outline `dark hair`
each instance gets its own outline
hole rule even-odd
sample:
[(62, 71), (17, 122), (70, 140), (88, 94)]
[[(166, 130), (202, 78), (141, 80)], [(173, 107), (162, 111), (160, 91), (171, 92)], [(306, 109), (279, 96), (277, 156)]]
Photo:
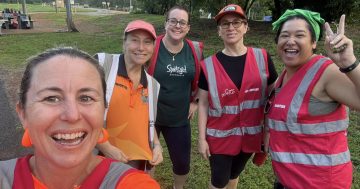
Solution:
[(59, 47), (55, 48), (49, 49), (39, 54), (29, 58), (26, 62), (27, 64), (21, 82), (19, 96), (19, 104), (21, 108), (25, 108), (26, 102), (27, 100), (26, 95), (30, 87), (33, 71), (36, 67), (38, 65), (54, 57), (62, 55), (74, 58), (79, 58), (85, 60), (95, 67), (100, 75), (102, 86), (104, 99), (104, 103), (105, 107), (107, 107), (106, 98), (105, 96), (106, 92), (106, 88), (105, 75), (103, 69), (99, 64), (97, 60), (87, 53), (78, 49), (71, 47)]
[(176, 9), (182, 10), (186, 12), (188, 16), (188, 23), (190, 23), (190, 16), (188, 10), (183, 6), (179, 5), (175, 5), (169, 9), (166, 13), (165, 15), (166, 21), (170, 18), (169, 17), (170, 12)]
[[(293, 15), (295, 16), (290, 16), (283, 22), (281, 24), (278, 30), (277, 31), (275, 39), (275, 43), (277, 44), (278, 42), (279, 36), (283, 26), (285, 22), (289, 21), (290, 20), (301, 19), (305, 21), (306, 21), (308, 30), (309, 30), (311, 34), (311, 38), (312, 42), (316, 42), (316, 35), (314, 30), (311, 26), (311, 25), (305, 17), (301, 15)], [(320, 27), (320, 31), (319, 40), (322, 38), (323, 28), (321, 24), (319, 23), (318, 23)]]

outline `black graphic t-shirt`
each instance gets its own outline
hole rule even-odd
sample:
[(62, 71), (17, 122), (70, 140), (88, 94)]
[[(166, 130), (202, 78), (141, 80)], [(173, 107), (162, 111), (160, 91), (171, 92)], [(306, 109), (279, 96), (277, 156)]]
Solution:
[(157, 118), (156, 123), (157, 125), (174, 127), (187, 125), (189, 124), (188, 115), (190, 101), (191, 87), (191, 83), (195, 76), (195, 62), (190, 46), (184, 41), (184, 46), (180, 52), (176, 55), (172, 54), (167, 50), (161, 41), (160, 45), (158, 58), (154, 74), (155, 79), (161, 84), (158, 102)]

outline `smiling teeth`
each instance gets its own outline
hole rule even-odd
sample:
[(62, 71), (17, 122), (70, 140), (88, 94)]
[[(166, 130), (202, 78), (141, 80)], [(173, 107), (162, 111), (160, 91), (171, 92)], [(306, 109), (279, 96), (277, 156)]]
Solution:
[(296, 50), (285, 50), (286, 52), (295, 53), (298, 51)]
[(74, 133), (60, 134), (60, 133), (53, 135), (53, 139), (54, 138), (58, 140), (70, 140), (78, 138), (83, 137), (85, 133), (83, 132), (76, 132), (78, 133)]

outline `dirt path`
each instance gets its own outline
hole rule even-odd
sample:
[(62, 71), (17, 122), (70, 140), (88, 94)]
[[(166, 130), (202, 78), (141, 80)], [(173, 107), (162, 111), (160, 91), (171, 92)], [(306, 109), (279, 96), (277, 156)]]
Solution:
[[(11, 100), (7, 98), (6, 89), (4, 82), (1, 78), (0, 81), (0, 131), (1, 129), (0, 136), (0, 160), (4, 160), (24, 155), (30, 152), (30, 150), (25, 148), (21, 147), (20, 143), (23, 132), (23, 130), (20, 124), (13, 107), (13, 103), (11, 103)], [(3, 71), (0, 70), (0, 74), (3, 75)]]

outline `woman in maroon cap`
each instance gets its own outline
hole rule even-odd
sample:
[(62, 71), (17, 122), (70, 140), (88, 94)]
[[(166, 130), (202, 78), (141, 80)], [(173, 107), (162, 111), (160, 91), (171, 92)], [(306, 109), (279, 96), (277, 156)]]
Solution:
[(211, 174), (211, 188), (237, 188), (238, 177), (244, 168), (246, 163), (253, 153), (261, 153), (261, 149), (263, 138), (263, 109), (268, 92), (277, 78), (277, 74), (270, 56), (264, 49), (248, 47), (244, 45), (243, 40), (248, 28), (248, 24), (246, 16), (240, 6), (232, 4), (223, 8), (215, 17), (218, 27), (218, 33), (224, 44), (224, 49), (209, 57), (201, 62), (202, 71), (200, 75), (199, 84), (199, 117), (198, 121), (199, 131), (199, 151), (204, 158), (210, 160)]

